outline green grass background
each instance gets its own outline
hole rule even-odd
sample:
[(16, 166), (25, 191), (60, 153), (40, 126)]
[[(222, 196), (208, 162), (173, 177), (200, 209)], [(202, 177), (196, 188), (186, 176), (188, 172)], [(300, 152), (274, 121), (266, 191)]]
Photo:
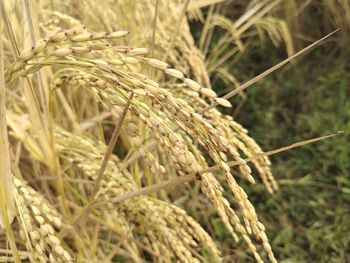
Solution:
[[(342, 136), (330, 139), (298, 149), (289, 151), (272, 157), (273, 171), (281, 186), (281, 192), (272, 196), (261, 196), (253, 190), (249, 193), (255, 197), (255, 203), (267, 226), (277, 256), (285, 262), (350, 262), (350, 162), (349, 134), (350, 126), (350, 73), (343, 57), (329, 56), (331, 43), (326, 43), (307, 56), (299, 60), (294, 66), (290, 66), (259, 83), (247, 91), (248, 98), (237, 117), (238, 121), (248, 128), (251, 134), (264, 149), (272, 149), (298, 141), (331, 133), (341, 130), (346, 133)], [(261, 57), (262, 62), (272, 65), (276, 60), (269, 50), (273, 50), (270, 46), (265, 49), (260, 49), (258, 54), (251, 54), (246, 57), (247, 62), (255, 56)], [(236, 70), (243, 72), (245, 63), (241, 62), (242, 69)]]
[[(264, 150), (274, 149), (291, 143), (332, 133), (342, 130), (344, 135), (333, 138), (282, 153), (271, 157), (273, 172), (280, 185), (280, 192), (270, 196), (260, 184), (245, 187), (261, 219), (265, 225), (274, 250), (280, 262), (350, 262), (350, 135), (350, 63), (349, 56), (350, 52), (349, 37), (350, 33), (343, 30), (337, 37), (327, 41), (293, 63), (274, 73), (246, 91), (247, 99), (235, 119), (249, 130), (250, 134)], [(237, 63), (228, 67), (231, 73), (242, 83), (257, 75), (285, 58), (286, 54), (282, 48), (276, 49), (271, 42), (267, 41), (262, 44), (256, 41)], [(216, 236), (223, 248), (226, 262), (255, 262), (246, 251), (233, 242), (220, 221), (214, 213), (208, 212), (213, 219), (199, 218)], [(310, 37), (316, 39), (329, 32), (327, 28), (323, 28), (321, 23), (317, 23), (318, 13), (304, 30), (312, 32)], [(219, 81), (214, 80), (214, 88), (219, 94), (233, 88)], [(240, 100), (238, 97), (231, 100), (236, 107)], [(233, 114), (234, 109), (221, 109), (228, 114)], [(308, 43), (298, 42), (301, 47)], [(201, 217), (197, 213), (193, 212), (194, 217)]]

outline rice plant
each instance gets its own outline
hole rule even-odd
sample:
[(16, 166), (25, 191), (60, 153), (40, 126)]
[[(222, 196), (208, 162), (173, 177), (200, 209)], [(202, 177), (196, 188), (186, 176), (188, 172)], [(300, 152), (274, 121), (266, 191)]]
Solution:
[[(234, 240), (243, 240), (257, 262), (277, 262), (261, 221), (240, 182), (244, 179), (253, 184), (257, 180), (251, 169), (251, 162), (269, 193), (278, 192), (278, 185), (271, 172), (268, 156), (279, 151), (264, 152), (244, 128), (231, 117), (220, 112), (217, 107), (231, 107), (230, 98), (237, 94), (243, 95), (245, 89), (319, 43), (319, 41), (295, 54), (285, 22), (268, 15), (281, 1), (253, 1), (237, 20), (232, 21), (220, 15), (216, 1), (104, 1), (100, 0), (40, 1), (1, 1), (0, 89), (1, 87), (1, 194), (1, 225), (5, 230), (2, 234), (1, 261), (32, 262), (222, 262), (220, 245), (196, 220), (174, 203), (188, 190), (204, 196), (214, 208)], [(222, 97), (218, 97), (210, 83), (210, 76), (217, 72), (227, 80), (234, 82), (234, 76), (229, 75), (223, 66), (236, 52), (243, 52), (247, 43), (245, 34), (252, 33), (271, 38), (277, 46), (283, 39), (290, 57), (244, 84), (239, 85)], [(203, 20), (203, 29), (198, 49), (189, 28), (186, 14)], [(222, 27), (226, 32), (217, 45), (217, 53), (207, 53), (213, 27)], [(167, 191), (169, 187), (181, 184), (185, 187), (179, 193)], [(317, 139), (290, 146), (294, 148)], [(209, 8), (205, 18), (201, 8)], [(234, 204), (228, 201), (227, 195), (233, 196)], [(232, 44), (234, 52), (226, 53)]]

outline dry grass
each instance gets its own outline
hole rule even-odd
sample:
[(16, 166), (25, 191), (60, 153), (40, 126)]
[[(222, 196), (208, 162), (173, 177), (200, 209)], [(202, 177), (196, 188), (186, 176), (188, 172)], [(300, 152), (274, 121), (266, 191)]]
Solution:
[[(3, 258), (7, 261), (56, 262), (143, 262), (147, 261), (164, 262), (221, 262), (221, 254), (216, 243), (199, 224), (183, 210), (173, 204), (174, 197), (164, 189), (171, 184), (185, 183), (195, 178), (197, 195), (201, 191), (215, 208), (225, 226), (235, 240), (243, 239), (257, 262), (276, 261), (263, 226), (245, 191), (237, 182), (242, 179), (255, 183), (249, 163), (253, 164), (269, 192), (278, 191), (278, 186), (272, 175), (268, 155), (279, 151), (264, 153), (244, 128), (233, 119), (217, 111), (216, 106), (231, 107), (230, 97), (243, 92), (247, 88), (316, 45), (323, 39), (293, 55), (293, 46), (285, 23), (267, 16), (281, 1), (255, 1), (239, 19), (233, 22), (219, 15), (221, 1), (203, 1), (199, 3), (160, 0), (155, 2), (121, 1), (117, 3), (96, 0), (72, 1), (41, 1), (26, 1), (1, 2), (2, 23), (1, 54), (1, 146), (1, 224), (6, 230), (2, 237)], [(277, 45), (283, 39), (291, 56), (270, 69), (220, 98), (211, 88), (209, 76), (218, 71), (229, 81), (235, 80), (221, 66), (237, 52), (244, 52), (244, 34), (254, 29), (261, 34), (266, 31)], [(210, 5), (200, 43), (202, 51), (196, 48), (185, 15), (188, 8), (191, 16), (204, 17), (201, 7)], [(228, 32), (217, 44), (217, 53), (208, 55), (204, 60), (214, 26), (223, 27)], [(226, 197), (217, 176), (222, 176), (235, 201), (232, 205)], [(225, 52), (233, 42), (236, 48), (232, 54)], [(290, 146), (300, 146), (315, 140)]]

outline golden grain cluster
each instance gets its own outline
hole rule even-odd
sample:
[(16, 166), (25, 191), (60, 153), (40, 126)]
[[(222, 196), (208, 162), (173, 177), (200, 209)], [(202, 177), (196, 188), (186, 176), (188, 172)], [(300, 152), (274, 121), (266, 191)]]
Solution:
[[(231, 107), (230, 97), (242, 93), (244, 86), (233, 94), (220, 98), (212, 89), (209, 76), (215, 72), (230, 83), (240, 86), (221, 66), (236, 53), (244, 50), (243, 36), (248, 30), (269, 31), (274, 42), (286, 41), (289, 54), (293, 54), (293, 47), (284, 22), (266, 16), (280, 1), (257, 1), (237, 20), (233, 22), (215, 12), (219, 1), (125, 1), (103, 0), (36, 1), (1, 1), (1, 132), (1, 222), (3, 226), (0, 261), (29, 262), (221, 262), (221, 254), (218, 243), (185, 211), (172, 203), (173, 199), (162, 187), (168, 182), (188, 181), (195, 178), (195, 185), (189, 186), (200, 190), (216, 210), (226, 228), (235, 240), (243, 239), (257, 262), (276, 261), (262, 224), (244, 189), (239, 184), (237, 174), (251, 183), (255, 182), (251, 168), (245, 158), (250, 158), (267, 189), (271, 193), (277, 190), (278, 186), (271, 173), (269, 160), (244, 128), (230, 116), (220, 113), (216, 106)], [(186, 10), (189, 16), (204, 21), (203, 31), (199, 41), (200, 49), (195, 46), (186, 17)], [(213, 26), (219, 26), (228, 31), (218, 45), (218, 53), (207, 54)], [(227, 53), (228, 43), (234, 43), (236, 47)], [(201, 8), (209, 8), (205, 19)], [(226, 195), (232, 195), (234, 202), (230, 204)]]

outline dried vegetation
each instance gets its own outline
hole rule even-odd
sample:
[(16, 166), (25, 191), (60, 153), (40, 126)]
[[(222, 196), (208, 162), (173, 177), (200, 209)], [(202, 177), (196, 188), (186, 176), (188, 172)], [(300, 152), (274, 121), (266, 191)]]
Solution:
[[(1, 1), (1, 132), (1, 223), (6, 230), (2, 236), (1, 261), (62, 262), (142, 262), (146, 261), (165, 262), (220, 262), (221, 256), (218, 245), (197, 222), (182, 209), (172, 204), (174, 195), (169, 194), (161, 187), (163, 181), (178, 182), (183, 178), (196, 179), (193, 187), (207, 198), (234, 239), (243, 239), (257, 262), (276, 261), (262, 224), (244, 189), (238, 184), (241, 179), (255, 183), (248, 161), (252, 162), (267, 190), (272, 193), (279, 189), (270, 169), (270, 161), (244, 128), (231, 117), (220, 113), (215, 106), (232, 107), (229, 98), (237, 94), (244, 95), (242, 90), (263, 77), (262, 75), (232, 94), (219, 98), (211, 87), (209, 76), (216, 72), (228, 81), (236, 81), (221, 66), (237, 52), (244, 52), (244, 34), (251, 32), (267, 33), (276, 44), (284, 40), (290, 55), (295, 52), (285, 23), (267, 15), (280, 1), (255, 1), (234, 23), (213, 10), (222, 5), (210, 5), (205, 20), (201, 8), (215, 1), (109, 1), (88, 0), (76, 1), (26, 1)], [(204, 26), (199, 49), (195, 46), (186, 17), (186, 8), (189, 16), (203, 21)], [(206, 55), (213, 26), (221, 27), (228, 32), (218, 43), (218, 52)], [(223, 178), (235, 201), (231, 205), (224, 195), (224, 187), (218, 177)], [(148, 191), (159, 190), (144, 196), (142, 190), (153, 185), (160, 186)], [(235, 47), (230, 54), (226, 51), (233, 42)]]

